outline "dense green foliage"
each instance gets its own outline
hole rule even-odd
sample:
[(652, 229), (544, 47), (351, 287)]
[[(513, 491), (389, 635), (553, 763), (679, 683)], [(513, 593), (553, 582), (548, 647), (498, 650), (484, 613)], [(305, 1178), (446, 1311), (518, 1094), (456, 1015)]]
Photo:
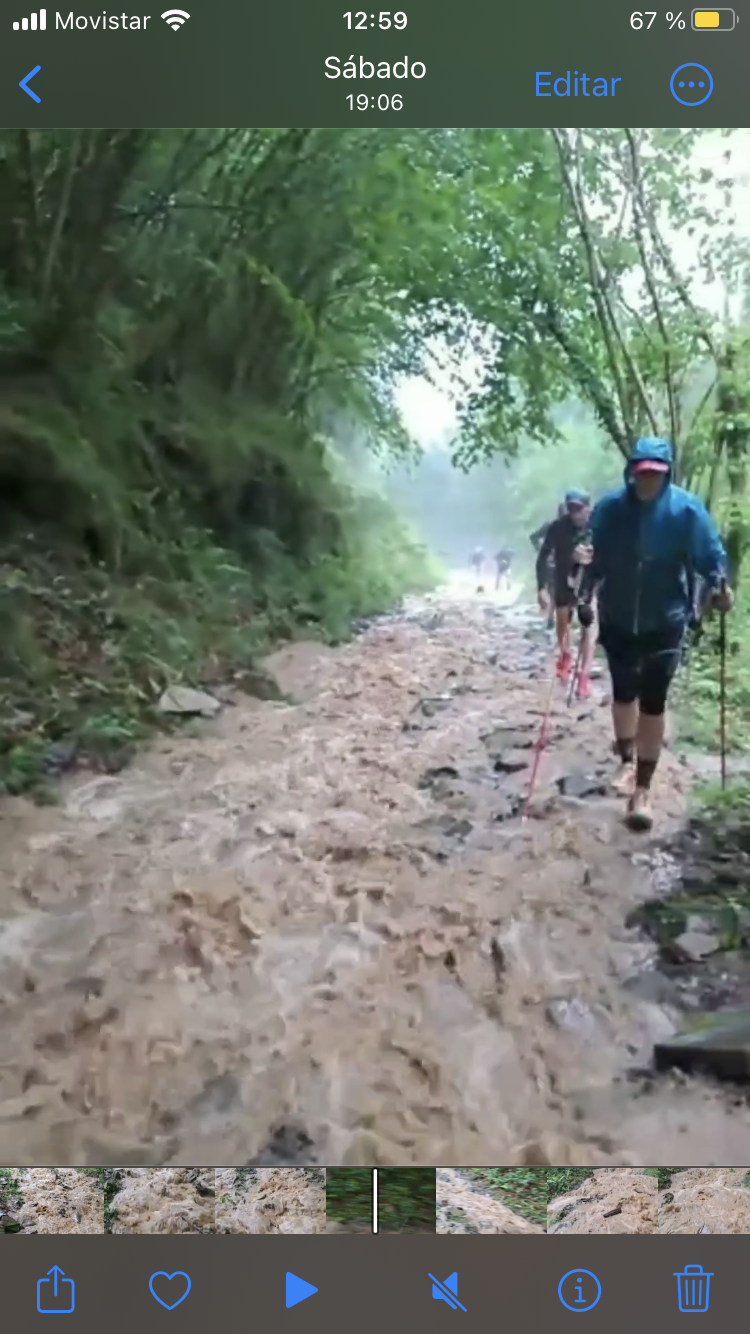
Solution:
[(383, 1232), (413, 1232), (434, 1230), (436, 1223), (436, 1193), (434, 1168), (382, 1168), (378, 1172), (379, 1186), (379, 1230)]
[[(518, 541), (543, 518), (566, 481), (598, 488), (616, 478), (631, 439), (644, 429), (670, 435), (677, 446), (679, 476), (702, 488), (723, 523), (737, 572), (747, 538), (747, 254), (732, 220), (735, 166), (731, 156), (701, 167), (699, 131), (393, 130), (309, 129), (101, 130), (0, 131), (0, 698), (0, 784), (20, 791), (49, 763), (49, 745), (69, 739), (105, 767), (117, 765), (153, 718), (154, 700), (171, 680), (209, 683), (239, 673), (253, 689), (251, 663), (270, 642), (302, 633), (342, 638), (354, 619), (386, 608), (408, 589), (429, 586), (438, 569), (386, 498), (384, 484), (363, 486), (363, 454), (390, 464), (418, 456), (393, 403), (403, 377), (437, 376), (455, 397), (458, 427), (442, 458), (429, 457), (423, 472), (430, 542), (452, 560), (459, 544), (495, 538), (496, 518)], [(474, 465), (478, 511), (462, 516), (447, 541), (437, 536), (429, 486), (450, 503), (459, 472)], [(707, 283), (719, 288), (738, 311), (718, 318), (703, 302)], [(695, 237), (691, 259), (679, 266), (670, 237)]]
[(481, 1168), (468, 1170), (468, 1175), (476, 1181), (477, 1188), (499, 1200), (514, 1212), (542, 1226), (546, 1226), (547, 1186), (547, 1168)]
[[(428, 1168), (399, 1168), (395, 1169), (380, 1169), (378, 1175), (378, 1210), (379, 1230), (385, 1232), (418, 1231), (433, 1230), (435, 1226), (435, 1170)], [(373, 1209), (373, 1177), (371, 1169), (349, 1168), (333, 1168), (327, 1170), (326, 1185), (326, 1210), (328, 1219), (365, 1228), (371, 1226)]]
[(326, 1219), (337, 1222), (351, 1224), (364, 1229), (372, 1225), (373, 1201), (373, 1184), (372, 1169), (362, 1168), (328, 1168), (326, 1175)]

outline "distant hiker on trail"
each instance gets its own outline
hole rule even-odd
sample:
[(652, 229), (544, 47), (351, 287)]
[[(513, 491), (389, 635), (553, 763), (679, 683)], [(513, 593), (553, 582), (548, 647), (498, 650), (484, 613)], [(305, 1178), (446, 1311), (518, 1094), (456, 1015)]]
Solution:
[(732, 610), (732, 591), (726, 586), (727, 558), (718, 531), (700, 499), (672, 483), (672, 447), (666, 439), (644, 438), (638, 440), (624, 473), (624, 485), (604, 497), (595, 507), (591, 519), (593, 553), (584, 578), (578, 617), (584, 625), (591, 616), (589, 600), (594, 589), (598, 588), (599, 639), (606, 654), (612, 681), (614, 745), (623, 767), (615, 785), (629, 796), (626, 821), (633, 830), (649, 830), (653, 823), (649, 793), (663, 742), (665, 706), (670, 682), (680, 661), (684, 637), (691, 621), (694, 576), (706, 582), (710, 604), (723, 613)]
[(483, 548), (477, 547), (471, 555), (470, 562), (471, 567), (478, 581), (479, 581), (475, 592), (480, 593), (484, 593), (484, 587), (482, 583), (482, 576), (485, 559), (485, 552)]
[[(554, 564), (552, 598), (555, 610), (555, 622), (559, 654), (556, 669), (559, 681), (567, 681), (573, 666), (570, 644), (570, 630), (573, 611), (579, 601), (579, 592), (585, 564), (591, 557), (588, 523), (590, 512), (590, 499), (587, 492), (573, 488), (566, 493), (563, 516), (552, 521), (537, 553), (536, 570), (539, 608), (548, 613), (551, 605), (548, 566), (550, 558)], [(579, 700), (590, 697), (590, 674), (595, 644), (595, 630), (592, 617), (587, 626), (582, 626), (584, 634), (576, 693)]]
[(508, 548), (501, 548), (496, 554), (495, 558), (496, 568), (496, 578), (495, 591), (499, 589), (501, 581), (503, 579), (506, 591), (510, 589), (510, 578), (512, 566), (515, 554), (513, 550)]
[(470, 565), (474, 573), (480, 578), (485, 560), (485, 553), (483, 548), (477, 546), (474, 550), (470, 558)]
[[(551, 525), (551, 521), (546, 521), (537, 529), (528, 536), (537, 554), (543, 542)], [(563, 501), (558, 507), (557, 516), (558, 520), (565, 515), (566, 509)]]

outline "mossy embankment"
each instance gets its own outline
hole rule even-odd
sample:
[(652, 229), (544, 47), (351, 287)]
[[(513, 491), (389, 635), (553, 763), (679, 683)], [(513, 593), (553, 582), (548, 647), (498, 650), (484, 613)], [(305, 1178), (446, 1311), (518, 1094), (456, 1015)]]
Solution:
[(339, 641), (349, 634), (355, 620), (389, 609), (405, 592), (430, 586), (439, 575), (434, 561), (379, 493), (359, 487), (335, 449), (301, 426), (240, 401), (223, 405), (199, 388), (168, 399), (108, 387), (97, 397), (89, 388), (69, 405), (58, 387), (48, 383), (21, 390), (0, 408), (0, 792), (49, 794), (49, 779), (77, 762), (115, 772), (154, 727), (173, 725), (154, 708), (165, 686), (178, 682), (211, 688), (226, 682), (262, 695), (270, 687), (255, 664), (271, 645), (300, 636)]

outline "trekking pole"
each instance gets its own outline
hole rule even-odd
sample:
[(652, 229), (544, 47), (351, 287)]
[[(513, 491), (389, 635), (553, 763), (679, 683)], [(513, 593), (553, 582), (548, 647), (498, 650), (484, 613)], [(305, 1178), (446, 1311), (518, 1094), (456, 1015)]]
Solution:
[(522, 822), (527, 819), (531, 801), (535, 787), (542, 754), (546, 744), (555, 683), (555, 660), (553, 656), (548, 689), (539, 735), (535, 749), (528, 789), (522, 813)]
[[(583, 657), (586, 630), (581, 625), (577, 654), (574, 669), (572, 673), (567, 698), (567, 708), (571, 705), (577, 682)], [(578, 568), (573, 587), (576, 607), (578, 605), (584, 570), (583, 566)]]
[[(726, 786), (726, 644), (726, 612), (721, 609), (720, 614), (719, 641), (720, 657), (720, 689), (719, 693), (720, 711), (720, 763), (721, 785), (723, 791)], [(720, 586), (720, 591), (725, 594), (727, 582), (724, 578)]]
[(584, 639), (585, 631), (581, 627), (577, 655), (574, 669), (572, 673), (567, 698), (567, 707), (571, 706), (572, 701), (580, 671), (584, 648)]

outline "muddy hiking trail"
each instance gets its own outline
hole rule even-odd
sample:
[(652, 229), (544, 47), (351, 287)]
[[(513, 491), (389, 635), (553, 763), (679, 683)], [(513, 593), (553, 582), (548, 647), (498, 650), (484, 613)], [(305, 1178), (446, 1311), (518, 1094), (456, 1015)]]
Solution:
[(730, 1164), (748, 1159), (750, 1110), (734, 1091), (700, 1078), (647, 1074), (654, 1043), (672, 1034), (679, 1018), (653, 989), (655, 945), (626, 919), (654, 892), (648, 849), (683, 820), (690, 774), (669, 752), (654, 782), (658, 826), (653, 836), (634, 836), (622, 826), (622, 801), (607, 791), (613, 768), (604, 684), (596, 682), (592, 701), (567, 707), (562, 687), (554, 693), (549, 742), (539, 773), (532, 820), (518, 817), (549, 684), (550, 646), (533, 608), (506, 609), (459, 582), (377, 621), (344, 647), (292, 644), (273, 655), (267, 665), (290, 702), (237, 698), (194, 734), (160, 739), (119, 776), (66, 779), (58, 808), (38, 808), (18, 797), (0, 805), (0, 1161), (31, 1165), (580, 1164)]

